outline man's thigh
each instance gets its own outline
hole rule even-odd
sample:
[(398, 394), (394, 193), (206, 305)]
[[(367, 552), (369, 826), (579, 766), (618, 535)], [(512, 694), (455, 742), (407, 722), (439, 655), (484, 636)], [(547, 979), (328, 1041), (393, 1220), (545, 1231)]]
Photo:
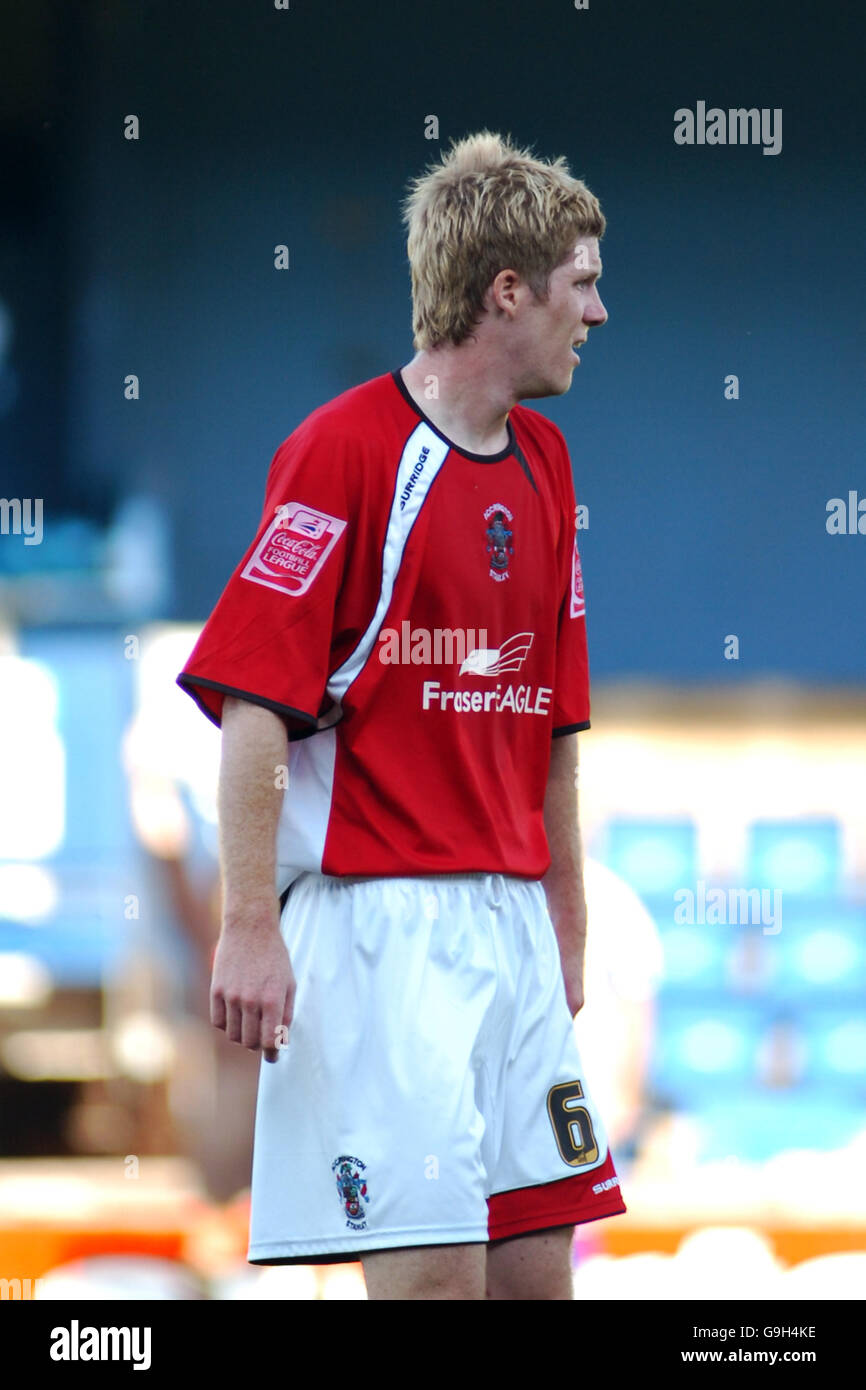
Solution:
[(481, 1300), (485, 1298), (486, 1248), (484, 1243), (401, 1248), (363, 1253), (361, 1258), (369, 1300)]
[(535, 1300), (572, 1301), (573, 1295), (571, 1256), (574, 1226), (565, 1226), (549, 1230), (534, 1232), (492, 1243), (487, 1248), (487, 1298), (502, 1300)]
[(369, 1300), (442, 1300), (471, 1301), (485, 1299), (501, 1300), (572, 1301), (571, 1252), (574, 1229), (573, 1225), (532, 1233), (493, 1243), (416, 1247), (365, 1253), (361, 1256)]

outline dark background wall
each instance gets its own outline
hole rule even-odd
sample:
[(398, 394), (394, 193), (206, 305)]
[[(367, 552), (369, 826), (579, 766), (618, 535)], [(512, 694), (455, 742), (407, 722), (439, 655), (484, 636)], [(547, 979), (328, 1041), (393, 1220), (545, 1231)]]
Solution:
[[(536, 404), (565, 431), (590, 524), (582, 539), (593, 675), (732, 681), (773, 673), (815, 681), (863, 681), (866, 535), (828, 536), (826, 501), (866, 487), (864, 462), (864, 11), (855, 3), (602, 3), (578, 12), (569, 0), (516, 4), (447, 0), (422, 6), (295, 0), (282, 12), (269, 0), (59, 4), (3, 5), (6, 48), (0, 87), (0, 151), (4, 162), (0, 239), (0, 299), (12, 330), (0, 370), (0, 491), (104, 518), (125, 493), (146, 491), (162, 501), (171, 524), (175, 589), (169, 617), (204, 618), (248, 542), (259, 515), (267, 466), (278, 443), (322, 400), (412, 357), (408, 270), (398, 205), (407, 181), (455, 137), (484, 126), (509, 133), (544, 156), (564, 155), (600, 198), (610, 226), (602, 247), (608, 325), (593, 335), (568, 396)], [(678, 146), (673, 139), (675, 109), (696, 106), (783, 108), (783, 151), (765, 156), (759, 146)], [(273, 246), (288, 243), (292, 269), (274, 271)], [(126, 373), (140, 375), (141, 401), (123, 400)], [(740, 636), (740, 661), (723, 660), (725, 634)], [(740, 400), (724, 400), (724, 377), (739, 375)], [(123, 139), (127, 114), (140, 117), (141, 139)], [(427, 115), (439, 116), (440, 141), (424, 139)]]

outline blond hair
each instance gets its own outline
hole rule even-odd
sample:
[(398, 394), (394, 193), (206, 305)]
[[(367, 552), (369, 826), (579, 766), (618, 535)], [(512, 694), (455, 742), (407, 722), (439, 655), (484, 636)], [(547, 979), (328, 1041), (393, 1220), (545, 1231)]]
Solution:
[(403, 219), (409, 229), (407, 247), (412, 279), (414, 345), (417, 350), (465, 341), (482, 316), (484, 296), (495, 276), (504, 268), (516, 271), (542, 301), (547, 296), (549, 277), (581, 237), (602, 237), (607, 224), (598, 201), (582, 181), (571, 176), (564, 157), (546, 163), (487, 129), (456, 142), (438, 163), (413, 181), (403, 206)]

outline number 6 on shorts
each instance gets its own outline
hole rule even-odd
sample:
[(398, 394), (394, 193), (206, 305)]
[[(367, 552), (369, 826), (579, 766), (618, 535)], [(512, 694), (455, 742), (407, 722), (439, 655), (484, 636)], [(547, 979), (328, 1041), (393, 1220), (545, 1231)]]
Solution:
[(579, 1080), (558, 1084), (550, 1089), (547, 1099), (547, 1107), (559, 1152), (564, 1162), (570, 1166), (581, 1166), (595, 1162), (599, 1155), (598, 1144), (593, 1130), (590, 1116), (585, 1106), (580, 1106), (575, 1103), (584, 1097), (583, 1087)]

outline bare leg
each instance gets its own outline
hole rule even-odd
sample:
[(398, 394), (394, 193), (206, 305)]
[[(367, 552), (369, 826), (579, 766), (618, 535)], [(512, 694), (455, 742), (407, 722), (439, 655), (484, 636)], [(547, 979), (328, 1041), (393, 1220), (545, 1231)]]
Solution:
[(575, 1227), (569, 1226), (529, 1234), (491, 1244), (487, 1249), (487, 1298), (503, 1300), (573, 1300), (571, 1265), (571, 1248)]
[(369, 1300), (482, 1300), (485, 1296), (485, 1243), (413, 1247), (371, 1252), (361, 1256)]

